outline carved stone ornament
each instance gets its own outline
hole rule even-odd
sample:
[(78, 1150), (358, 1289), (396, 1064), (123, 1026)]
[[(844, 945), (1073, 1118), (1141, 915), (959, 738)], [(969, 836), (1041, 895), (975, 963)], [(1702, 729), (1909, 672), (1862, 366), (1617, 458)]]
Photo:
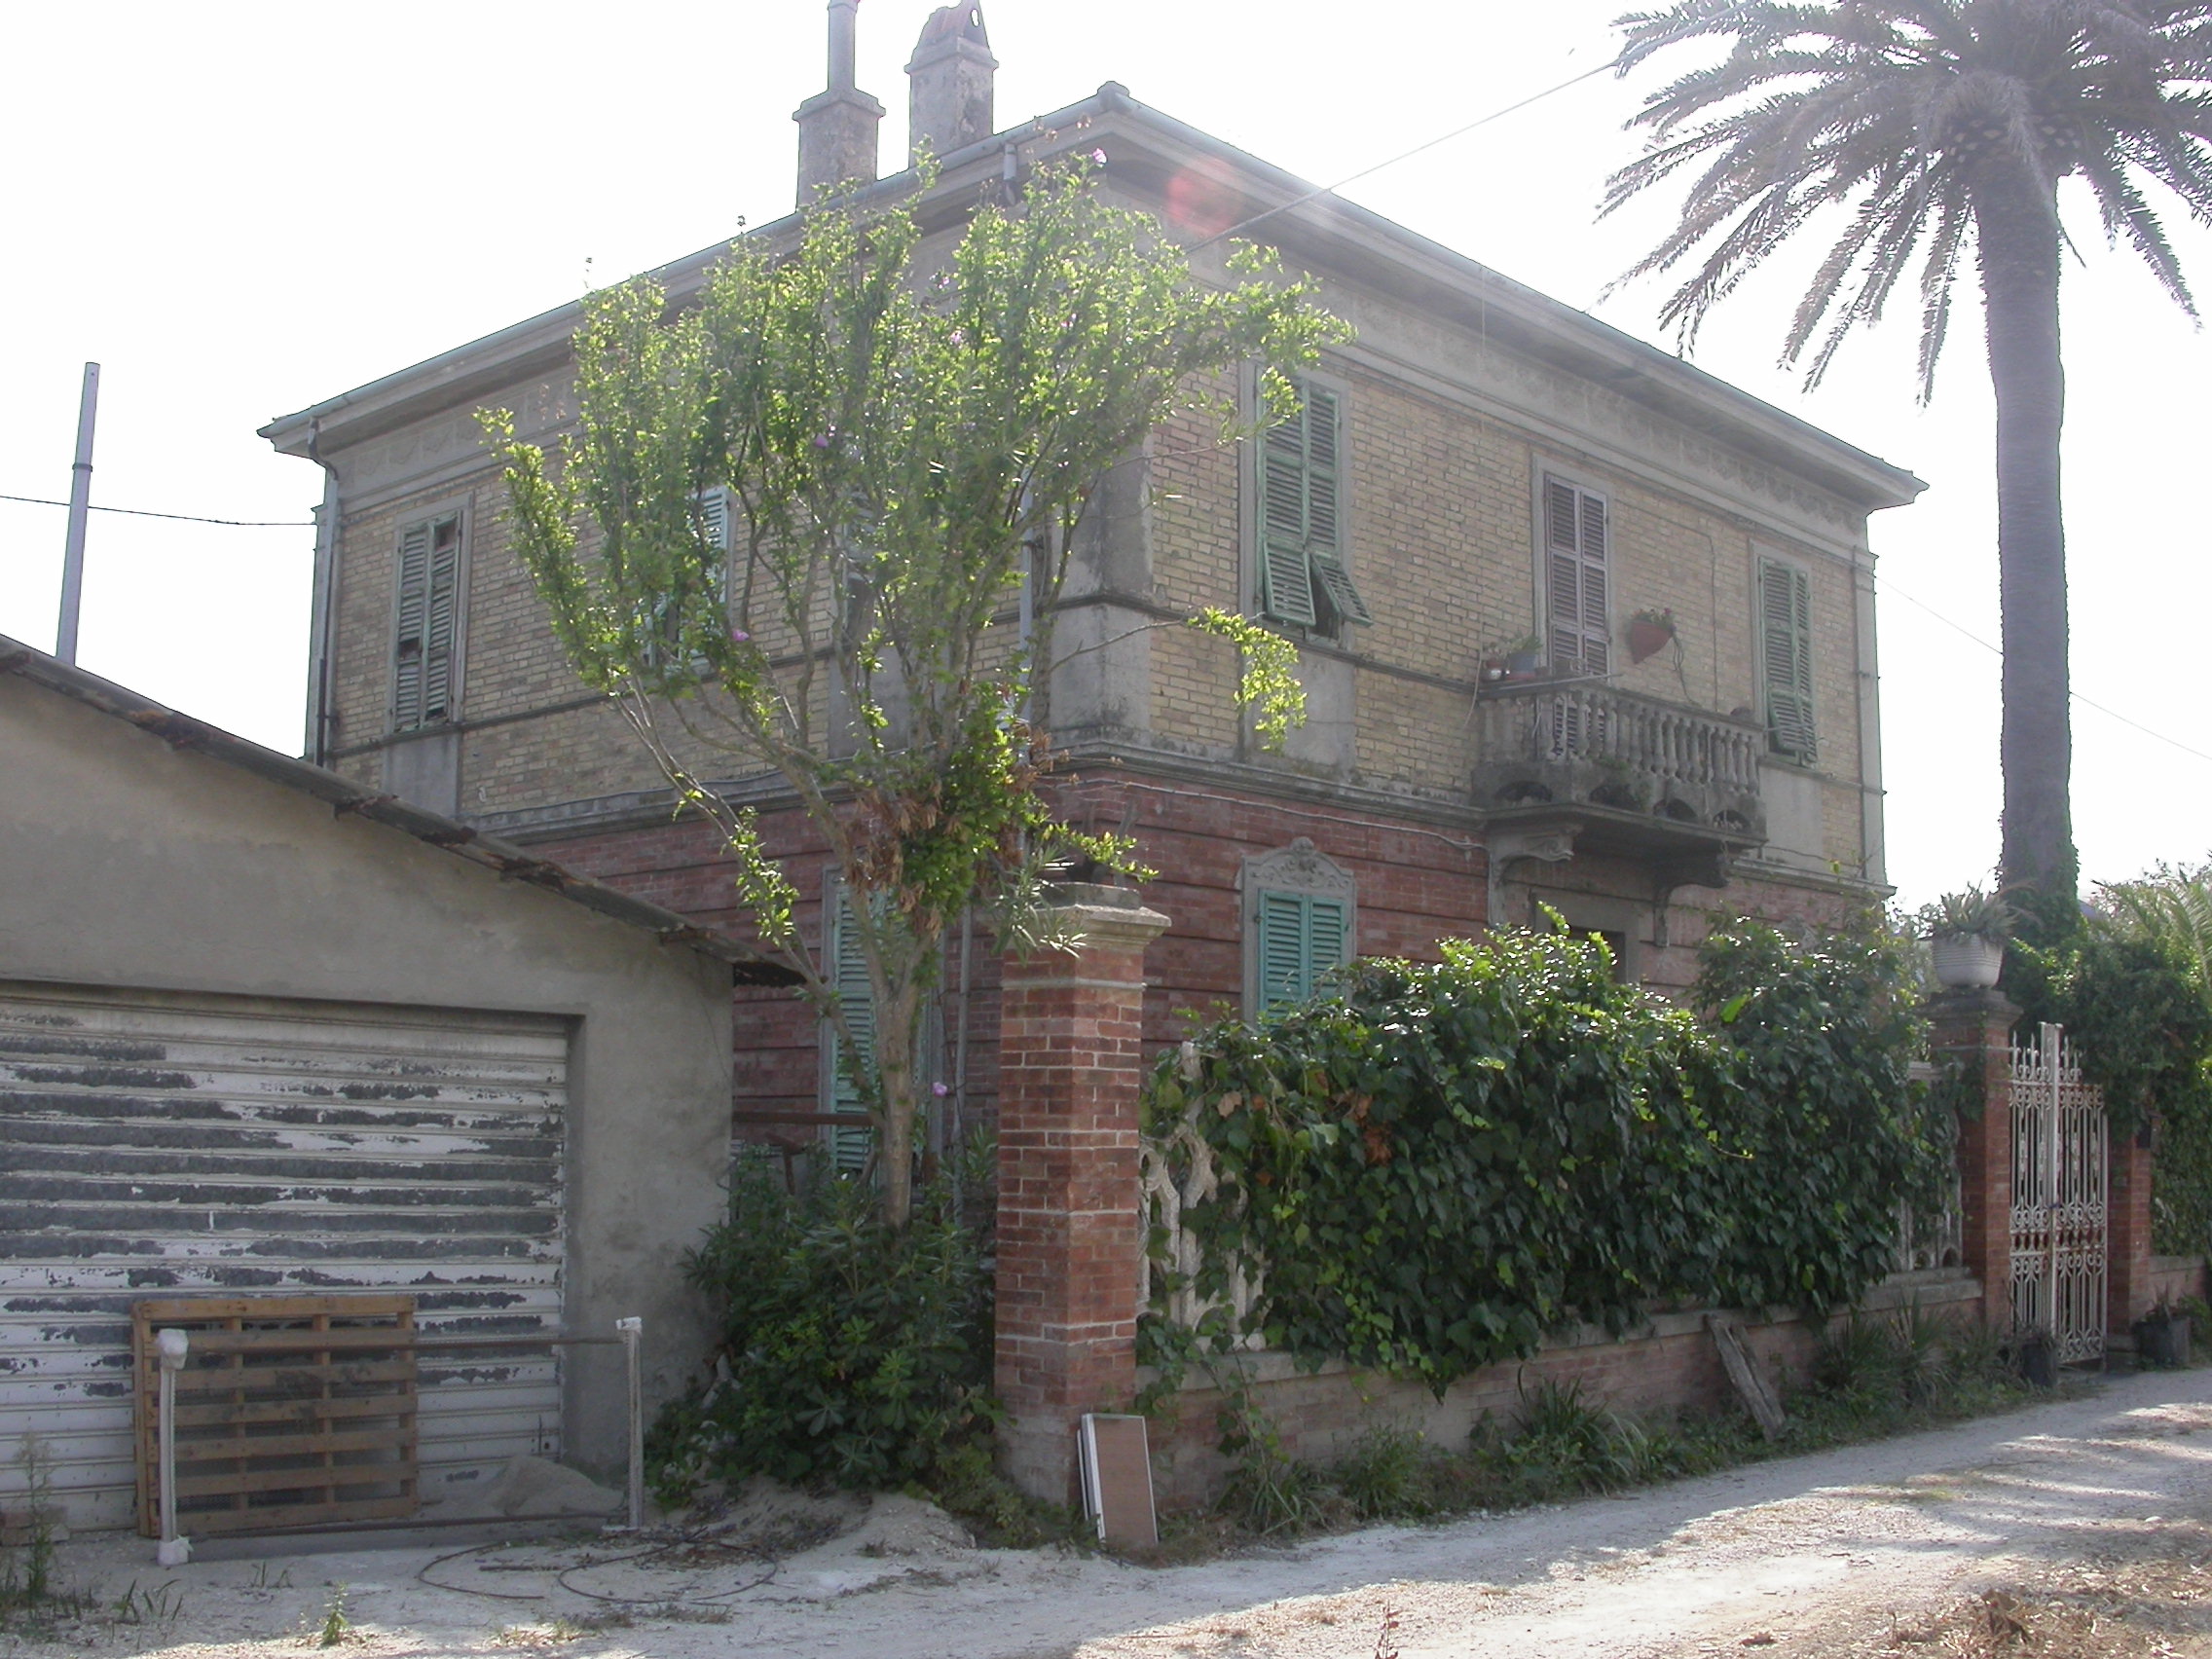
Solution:
[(1265, 855), (1249, 857), (1243, 862), (1242, 886), (1247, 896), (1264, 890), (1300, 893), (1352, 900), (1355, 895), (1355, 880), (1349, 872), (1320, 853), (1309, 837), (1297, 837), (1286, 847)]

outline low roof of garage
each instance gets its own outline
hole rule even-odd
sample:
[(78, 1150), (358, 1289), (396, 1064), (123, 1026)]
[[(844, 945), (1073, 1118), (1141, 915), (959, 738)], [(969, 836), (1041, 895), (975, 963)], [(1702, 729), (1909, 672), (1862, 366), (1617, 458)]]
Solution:
[(0, 673), (13, 674), (134, 725), (176, 748), (206, 755), (248, 772), (328, 802), (336, 814), (362, 818), (393, 829), (507, 877), (532, 882), (596, 912), (647, 931), (666, 943), (684, 946), (728, 963), (736, 984), (776, 986), (798, 983), (796, 975), (672, 910), (633, 897), (462, 824), (390, 795), (371, 793), (336, 773), (259, 745), (169, 708), (5, 635), (0, 635)]

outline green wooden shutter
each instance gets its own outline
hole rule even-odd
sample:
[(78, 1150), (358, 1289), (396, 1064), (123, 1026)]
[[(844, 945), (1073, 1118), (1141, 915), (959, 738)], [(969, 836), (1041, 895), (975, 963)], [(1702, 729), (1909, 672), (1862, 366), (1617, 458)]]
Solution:
[(1351, 577), (1344, 556), (1342, 398), (1322, 387), (1302, 387), (1299, 411), (1265, 433), (1261, 451), (1261, 609), (1278, 621), (1311, 627), (1339, 621), (1368, 624), (1373, 619)]
[(1259, 895), (1256, 913), (1259, 1006), (1262, 1010), (1309, 999), (1322, 976), (1347, 959), (1348, 908), (1343, 901), (1324, 897), (1265, 891)]
[[(857, 940), (850, 889), (840, 881), (834, 885), (834, 903), (830, 906), (826, 954), (838, 1002), (864, 1066), (874, 1066), (875, 1023), (872, 988)], [(831, 1027), (824, 1036), (829, 1049), (830, 1098), (828, 1108), (831, 1113), (860, 1115), (861, 1121), (852, 1127), (833, 1125), (829, 1134), (831, 1164), (841, 1174), (856, 1174), (865, 1166), (872, 1141), (872, 1125), (866, 1121), (865, 1100), (844, 1067), (842, 1051)]]
[(460, 521), (457, 515), (438, 519), (431, 528), (423, 662), (422, 724), (432, 724), (449, 720), (454, 716), (454, 675), (459, 595), (458, 584), (461, 545)]
[(397, 554), (397, 618), (394, 647), (392, 720), (394, 731), (410, 730), (423, 724), (423, 670), (432, 525), (426, 522), (407, 527), (401, 534)]
[(1299, 414), (1270, 428), (1263, 439), (1261, 455), (1261, 609), (1274, 620), (1311, 627), (1318, 622), (1308, 552), (1308, 515), (1306, 416), (1303, 404)]
[(1545, 479), (1546, 610), (1547, 657), (1554, 668), (1576, 675), (1604, 675), (1609, 672), (1609, 533), (1605, 498), (1556, 478)]
[(1258, 933), (1257, 949), (1259, 972), (1258, 998), (1262, 1010), (1303, 1000), (1307, 992), (1309, 940), (1307, 908), (1300, 896), (1269, 892), (1260, 894), (1257, 916)]
[(1817, 759), (1816, 721), (1811, 661), (1812, 653), (1809, 579), (1803, 571), (1786, 562), (1761, 558), (1759, 566), (1761, 658), (1768, 730), (1773, 751), (1809, 766)]

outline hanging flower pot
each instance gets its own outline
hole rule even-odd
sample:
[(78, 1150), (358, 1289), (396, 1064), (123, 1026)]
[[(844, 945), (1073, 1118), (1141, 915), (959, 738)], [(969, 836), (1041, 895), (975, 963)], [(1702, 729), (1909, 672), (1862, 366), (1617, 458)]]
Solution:
[(1676, 626), (1671, 609), (1638, 611), (1629, 622), (1627, 639), (1633, 663), (1640, 663), (1662, 649), (1676, 639)]

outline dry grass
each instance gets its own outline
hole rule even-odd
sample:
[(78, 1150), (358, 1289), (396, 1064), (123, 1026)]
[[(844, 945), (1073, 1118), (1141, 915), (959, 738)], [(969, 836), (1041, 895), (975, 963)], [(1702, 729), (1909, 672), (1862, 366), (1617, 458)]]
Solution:
[(2199, 1521), (2145, 1523), (2135, 1536), (2083, 1561), (2057, 1563), (1960, 1602), (1926, 1623), (1901, 1622), (1872, 1650), (1953, 1659), (2212, 1659), (2212, 1528)]

